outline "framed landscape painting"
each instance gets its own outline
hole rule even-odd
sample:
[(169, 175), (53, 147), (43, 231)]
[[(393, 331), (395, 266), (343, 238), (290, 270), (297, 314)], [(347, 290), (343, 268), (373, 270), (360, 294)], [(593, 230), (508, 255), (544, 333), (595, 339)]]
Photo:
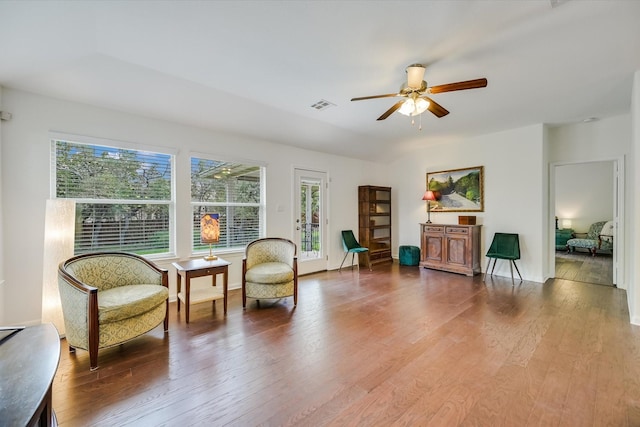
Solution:
[(484, 204), (483, 166), (478, 166), (474, 167), (435, 172), (428, 172), (426, 176), (427, 183), (427, 190), (435, 191), (436, 196), (436, 201), (430, 203), (432, 212), (484, 212)]

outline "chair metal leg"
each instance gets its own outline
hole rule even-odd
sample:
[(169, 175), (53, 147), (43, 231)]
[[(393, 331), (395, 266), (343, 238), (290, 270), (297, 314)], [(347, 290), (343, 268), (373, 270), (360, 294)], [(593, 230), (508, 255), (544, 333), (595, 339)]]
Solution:
[(341, 271), (341, 269), (345, 260), (346, 260), (347, 255), (348, 257), (348, 252), (346, 252), (344, 257), (340, 266), (339, 271)]
[(517, 272), (520, 279), (521, 282), (523, 280), (516, 263), (515, 264), (515, 260), (512, 260), (513, 264), (516, 269)]
[(493, 276), (493, 272), (494, 272), (497, 260), (497, 258), (494, 258), (494, 261), (493, 266), (491, 272), (491, 276)]
[(509, 262), (510, 270), (512, 281), (512, 285), (514, 286), (515, 284), (513, 274), (513, 270), (512, 261), (510, 260)]
[(486, 276), (489, 269), (490, 264), (491, 262), (491, 258), (489, 258), (488, 261), (485, 271), (483, 279), (483, 282), (486, 281)]
[(370, 271), (372, 271), (371, 263), (370, 259), (370, 255), (369, 251), (366, 251), (367, 257), (367, 262), (369, 270)]
[[(352, 270), (353, 266), (355, 256), (356, 252), (352, 253), (352, 259), (351, 268)], [(359, 272), (359, 261), (357, 264), (357, 269)]]

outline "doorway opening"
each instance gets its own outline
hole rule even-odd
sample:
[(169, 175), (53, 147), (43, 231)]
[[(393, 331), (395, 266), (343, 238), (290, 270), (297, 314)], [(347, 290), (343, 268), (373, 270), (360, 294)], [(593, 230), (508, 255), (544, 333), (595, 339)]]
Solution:
[[(623, 163), (621, 159), (584, 162), (560, 163), (552, 165), (550, 187), (553, 191), (550, 202), (551, 214), (556, 219), (550, 223), (555, 229), (551, 231), (552, 249), (549, 259), (553, 277), (563, 279), (612, 286), (616, 286), (622, 283), (621, 273), (623, 269), (621, 265), (623, 258), (621, 251), (623, 247), (623, 221), (622, 217), (624, 196)], [(580, 247), (579, 242), (571, 239), (585, 239), (593, 236), (595, 228), (605, 227), (603, 221), (612, 226), (614, 231), (609, 233), (599, 230), (595, 232), (595, 257), (592, 249)], [(578, 243), (574, 247), (567, 243)]]

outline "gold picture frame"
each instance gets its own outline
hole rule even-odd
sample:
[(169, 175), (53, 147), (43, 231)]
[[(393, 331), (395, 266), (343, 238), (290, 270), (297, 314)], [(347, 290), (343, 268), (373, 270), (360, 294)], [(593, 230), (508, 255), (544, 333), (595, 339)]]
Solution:
[(433, 191), (436, 195), (436, 201), (430, 202), (431, 212), (484, 212), (484, 175), (483, 166), (476, 166), (465, 168), (434, 172), (427, 172), (426, 177), (426, 189)]

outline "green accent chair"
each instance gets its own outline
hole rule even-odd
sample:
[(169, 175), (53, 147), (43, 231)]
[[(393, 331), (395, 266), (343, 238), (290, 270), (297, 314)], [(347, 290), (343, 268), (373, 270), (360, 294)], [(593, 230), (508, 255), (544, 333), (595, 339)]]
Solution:
[(492, 258), (494, 261), (491, 273), (492, 277), (494, 271), (497, 259), (504, 259), (509, 261), (512, 283), (515, 285), (513, 273), (513, 267), (515, 267), (521, 282), (522, 278), (515, 262), (516, 260), (520, 259), (519, 235), (515, 233), (495, 233), (490, 247), (486, 254), (489, 259), (487, 265), (484, 276), (483, 281), (486, 279), (487, 272)]
[(58, 282), (67, 340), (71, 353), (78, 348), (89, 351), (90, 370), (98, 369), (98, 350), (122, 344), (148, 332), (164, 322), (164, 331), (168, 331), (168, 272), (139, 255), (121, 252), (104, 252), (78, 255), (61, 263), (58, 270)]
[(243, 308), (246, 308), (246, 298), (261, 299), (278, 299), (293, 296), (294, 306), (297, 305), (298, 282), (297, 247), (295, 243), (290, 240), (282, 238), (262, 238), (249, 243), (246, 248), (242, 266), (242, 292)]
[(597, 251), (612, 251), (613, 247), (613, 240), (603, 239), (600, 234), (607, 221), (599, 221), (592, 224), (591, 225), (585, 238), (573, 238), (568, 240), (566, 244), (566, 248), (568, 252), (574, 252), (576, 248), (581, 248), (586, 249), (590, 252), (592, 256), (595, 256)]
[[(355, 237), (352, 230), (341, 230), (343, 248), (345, 252), (345, 255), (339, 268), (339, 272), (340, 271), (349, 253), (351, 253), (352, 257), (351, 268), (353, 268), (355, 254), (365, 253), (367, 256), (367, 264), (371, 272), (371, 264), (369, 256), (369, 252), (368, 248), (361, 246)], [(358, 263), (358, 270), (359, 268), (359, 261)]]

